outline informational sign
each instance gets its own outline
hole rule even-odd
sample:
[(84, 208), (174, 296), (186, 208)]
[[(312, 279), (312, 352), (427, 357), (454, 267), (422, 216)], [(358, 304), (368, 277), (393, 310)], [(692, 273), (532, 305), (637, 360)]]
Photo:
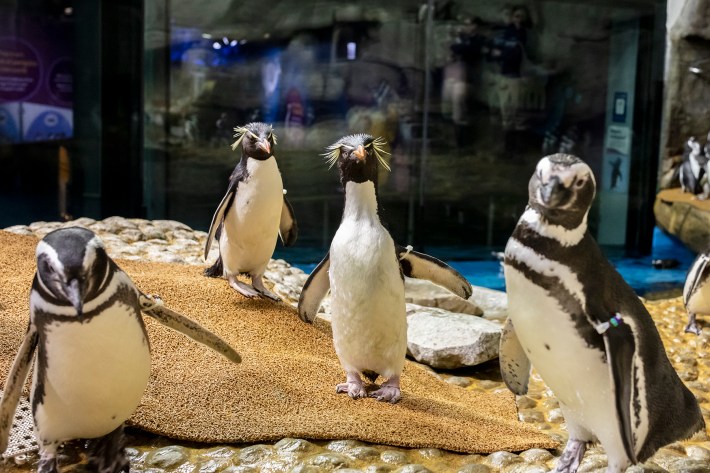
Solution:
[(629, 156), (631, 147), (631, 131), (629, 127), (616, 125), (608, 126), (606, 144), (606, 151)]
[(627, 108), (628, 94), (625, 92), (615, 92), (612, 107), (612, 121), (616, 123), (625, 123), (627, 118)]
[(14, 17), (14, 29), (8, 36), (0, 36), (0, 143), (34, 142), (69, 138), (73, 136), (73, 82), (74, 72), (72, 35), (72, 23), (58, 21), (49, 28), (30, 15), (19, 13), (14, 9), (0, 8), (0, 16)]

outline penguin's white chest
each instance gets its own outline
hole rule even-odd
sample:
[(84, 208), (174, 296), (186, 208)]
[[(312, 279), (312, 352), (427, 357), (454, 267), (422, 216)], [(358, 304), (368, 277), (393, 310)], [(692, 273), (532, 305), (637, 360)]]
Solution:
[(264, 161), (249, 159), (247, 163), (248, 177), (238, 185), (236, 196), (224, 219), (224, 225), (220, 240), (220, 250), (225, 268), (230, 275), (245, 272), (262, 273), (273, 253), (278, 235), (280, 218), (283, 205), (283, 182), (274, 156)]
[[(688, 296), (686, 307), (689, 312), (697, 314), (710, 314), (710, 278), (706, 278), (703, 282), (700, 283), (693, 293)], [(692, 283), (693, 280), (690, 276), (686, 281), (684, 292), (689, 293), (691, 288), (689, 287)]]
[(150, 354), (148, 342), (133, 307), (117, 302), (85, 323), (73, 322), (54, 322), (47, 325), (38, 356), (43, 357), (46, 367), (43, 379), (38, 378), (40, 370), (35, 368), (33, 397), (37, 396), (36, 389), (43, 384), (44, 395), (37, 407), (35, 421), (41, 440), (60, 441), (76, 438), (95, 438), (106, 434), (117, 428), (133, 413), (141, 398), (148, 381), (150, 372)]
[[(609, 369), (600, 350), (589, 347), (578, 332), (570, 315), (547, 290), (535, 284), (522, 273), (507, 264), (505, 268), (506, 288), (509, 304), (508, 310), (518, 338), (532, 364), (563, 406), (566, 416), (573, 416), (569, 421), (586, 429), (603, 442), (619, 438), (618, 423), (613, 420), (616, 411)], [(536, 268), (554, 272), (554, 268)]]
[(356, 184), (349, 182), (347, 186), (346, 207), (343, 220), (333, 240), (330, 251), (330, 271), (332, 326), (335, 349), (345, 369), (355, 371), (374, 370), (386, 378), (402, 372), (406, 351), (406, 336), (407, 326), (403, 284), (392, 238), (380, 223), (376, 213), (372, 183)]

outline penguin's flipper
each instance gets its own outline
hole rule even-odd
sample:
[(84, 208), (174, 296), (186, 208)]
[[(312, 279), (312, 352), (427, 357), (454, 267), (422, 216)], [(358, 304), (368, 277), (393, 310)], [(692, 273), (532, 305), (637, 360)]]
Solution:
[(289, 247), (295, 244), (298, 234), (298, 226), (292, 206), (288, 201), (285, 195), (284, 195), (279, 227), (279, 235), (285, 247)]
[(309, 276), (302, 289), (298, 304), (298, 310), (299, 316), (304, 322), (312, 323), (320, 307), (322, 301), (330, 288), (329, 269), (330, 263), (329, 252), (312, 272)]
[(207, 238), (205, 243), (204, 258), (206, 261), (213, 241), (221, 225), (225, 215), (232, 203), (236, 194), (238, 181), (236, 179), (232, 179), (226, 193), (220, 202), (213, 216), (209, 229)]
[(395, 249), (403, 274), (409, 277), (428, 280), (447, 289), (462, 298), (467, 299), (472, 295), (472, 286), (460, 273), (442, 261), (429, 255), (423, 254), (395, 244)]
[[(627, 457), (635, 464), (637, 463), (636, 448), (633, 429), (633, 425), (639, 421), (635, 405), (638, 400), (634, 398), (634, 394), (638, 394), (637, 383), (641, 382), (634, 360), (637, 355), (637, 348), (634, 334), (631, 327), (628, 323), (621, 322), (614, 326), (610, 326), (603, 332), (603, 336), (614, 394), (617, 414), (620, 423), (621, 437)], [(603, 320), (604, 324), (609, 323), (612, 317), (608, 316)]]
[(142, 312), (152, 317), (162, 324), (187, 336), (198, 342), (203, 344), (219, 353), (234, 363), (241, 363), (241, 357), (228, 343), (196, 322), (180, 314), (165, 307), (159, 297), (155, 296), (149, 296), (139, 292), (139, 300)]
[(511, 320), (507, 318), (502, 330), (499, 348), (499, 362), (502, 378), (506, 385), (514, 394), (519, 395), (527, 394), (531, 365), (529, 360), (522, 346), (519, 341)]
[(8, 445), (10, 431), (15, 417), (15, 413), (21, 394), (26, 379), (38, 344), (38, 333), (34, 325), (31, 322), (19, 348), (5, 383), (2, 399), (0, 399), (0, 454), (4, 452)]

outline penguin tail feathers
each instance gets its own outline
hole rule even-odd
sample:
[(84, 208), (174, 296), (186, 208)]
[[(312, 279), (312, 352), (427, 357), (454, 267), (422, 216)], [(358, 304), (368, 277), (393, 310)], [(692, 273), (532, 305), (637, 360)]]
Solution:
[(375, 382), (379, 375), (377, 372), (367, 370), (362, 372), (363, 376), (371, 383), (375, 383)]
[(224, 271), (221, 254), (212, 266), (204, 270), (203, 274), (208, 277), (219, 278), (223, 277)]

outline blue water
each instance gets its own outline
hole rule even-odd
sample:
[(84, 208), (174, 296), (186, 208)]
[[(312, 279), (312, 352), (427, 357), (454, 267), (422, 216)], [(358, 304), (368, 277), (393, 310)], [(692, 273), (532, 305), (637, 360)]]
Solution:
[[(611, 262), (630, 286), (640, 295), (673, 290), (681, 290), (688, 270), (696, 255), (685, 247), (680, 241), (656, 228), (653, 234), (652, 254), (648, 257), (638, 258), (628, 258), (616, 255), (611, 251), (607, 252)], [(498, 260), (491, 255), (490, 259), (482, 259), (462, 261), (446, 261), (453, 267), (467, 278), (473, 285), (498, 290), (505, 290), (505, 282), (501, 266)], [(658, 259), (676, 259), (679, 263), (677, 267), (670, 269), (655, 269), (651, 262)], [(314, 269), (317, 263), (295, 263), (294, 265), (309, 273)]]

